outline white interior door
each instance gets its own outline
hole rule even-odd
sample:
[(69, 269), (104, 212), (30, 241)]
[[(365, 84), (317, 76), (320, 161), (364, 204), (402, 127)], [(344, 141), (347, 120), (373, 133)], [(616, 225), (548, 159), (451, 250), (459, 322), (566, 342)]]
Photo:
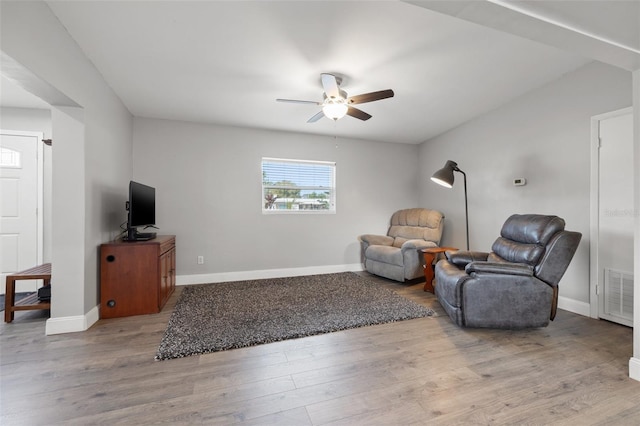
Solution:
[(633, 118), (631, 108), (613, 113), (598, 118), (597, 175), (597, 234), (595, 239), (596, 247), (592, 246), (592, 253), (595, 249), (596, 267), (591, 270), (596, 274), (595, 279), (597, 302), (597, 317), (632, 326), (633, 320), (634, 217), (633, 166)]
[[(0, 133), (0, 289), (0, 294), (5, 292), (5, 275), (35, 266), (42, 262), (42, 227), (39, 212), (42, 201), (41, 191), (42, 167), (38, 160), (38, 153), (42, 154), (41, 147), (42, 134), (31, 132), (2, 131)], [(38, 285), (36, 281), (21, 280), (16, 282), (16, 291), (35, 291)]]

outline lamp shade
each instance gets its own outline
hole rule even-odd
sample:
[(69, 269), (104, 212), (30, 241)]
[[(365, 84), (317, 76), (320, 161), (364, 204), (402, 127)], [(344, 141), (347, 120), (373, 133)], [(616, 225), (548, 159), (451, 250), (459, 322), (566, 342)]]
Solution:
[(467, 250), (469, 250), (469, 236), (468, 213), (467, 190), (467, 184), (466, 173), (459, 169), (456, 162), (448, 160), (443, 168), (437, 171), (432, 175), (431, 180), (434, 182), (447, 188), (452, 188), (454, 181), (454, 171), (462, 174), (464, 178), (464, 188), (465, 210), (466, 236), (466, 240)]
[(455, 161), (448, 160), (443, 168), (437, 171), (432, 175), (431, 180), (436, 183), (448, 188), (452, 188), (454, 181), (454, 171), (458, 170), (457, 163), (453, 162)]

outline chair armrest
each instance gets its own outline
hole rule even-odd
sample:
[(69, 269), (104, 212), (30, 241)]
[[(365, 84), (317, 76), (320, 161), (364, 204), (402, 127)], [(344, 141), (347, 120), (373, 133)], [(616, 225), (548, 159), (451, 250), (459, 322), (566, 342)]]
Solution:
[(476, 261), (468, 264), (465, 269), (468, 274), (475, 273), (483, 273), (509, 275), (528, 276), (533, 276), (533, 267), (529, 265), (521, 263), (501, 263), (481, 261)]
[(365, 234), (358, 237), (360, 241), (365, 243), (369, 245), (379, 245), (390, 246), (394, 243), (394, 238), (392, 237), (381, 235)]
[(489, 253), (484, 252), (472, 251), (462, 251), (446, 251), (445, 254), (446, 257), (449, 262), (461, 268), (463, 268), (471, 262), (484, 261), (488, 260)]
[(406, 240), (402, 245), (401, 249), (403, 252), (410, 249), (413, 250), (425, 248), (430, 247), (437, 247), (437, 244), (431, 241), (419, 239)]

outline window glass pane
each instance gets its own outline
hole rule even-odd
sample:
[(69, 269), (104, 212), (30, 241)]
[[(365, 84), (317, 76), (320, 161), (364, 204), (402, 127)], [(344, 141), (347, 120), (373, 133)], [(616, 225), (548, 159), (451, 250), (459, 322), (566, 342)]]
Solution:
[(329, 162), (263, 158), (262, 162), (263, 212), (271, 213), (284, 212), (335, 212), (335, 163)]
[(7, 148), (0, 148), (0, 167), (15, 168), (21, 168), (21, 153)]

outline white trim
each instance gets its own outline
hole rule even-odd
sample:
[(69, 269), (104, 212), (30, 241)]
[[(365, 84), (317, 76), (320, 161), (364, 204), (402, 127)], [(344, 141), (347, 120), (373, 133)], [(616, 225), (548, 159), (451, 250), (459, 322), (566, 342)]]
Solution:
[(630, 378), (635, 380), (640, 381), (640, 358), (631, 357), (629, 361), (629, 376)]
[(598, 318), (599, 310), (599, 306), (597, 294), (598, 272), (597, 273), (598, 265), (599, 229), (599, 136), (599, 123), (604, 118), (591, 117), (591, 143), (590, 150), (591, 154), (590, 169), (590, 250), (589, 273), (590, 288), (589, 292), (590, 296), (590, 317), (594, 318)]
[[(633, 150), (634, 162), (634, 208), (636, 212), (640, 211), (640, 198), (638, 188), (640, 188), (640, 70), (636, 69), (632, 74), (632, 95), (634, 112), (633, 115), (633, 130), (634, 146)], [(634, 316), (633, 339), (633, 365), (630, 360), (629, 372), (629, 376), (634, 379), (640, 381), (640, 365), (638, 361), (640, 360), (640, 278), (634, 280)], [(634, 226), (634, 277), (640, 277), (640, 216), (636, 214)]]
[(363, 271), (363, 265), (359, 263), (355, 264), (331, 265), (293, 268), (246, 271), (227, 272), (207, 274), (179, 275), (176, 278), (176, 285), (186, 285), (248, 280), (311, 275), (344, 272), (350, 272)]
[(0, 129), (0, 134), (5, 135), (32, 137), (36, 138), (36, 149), (37, 154), (36, 165), (36, 200), (37, 204), (36, 229), (36, 264), (43, 264), (44, 242), (44, 181), (44, 150), (43, 145), (44, 133), (42, 132), (14, 130)]
[(558, 296), (558, 308), (577, 314), (582, 315), (588, 317), (590, 316), (590, 305), (589, 303), (576, 300), (561, 296)]
[[(336, 214), (337, 210), (337, 187), (336, 183), (337, 177), (337, 163), (333, 161), (303, 160), (263, 157), (261, 160), (261, 177), (262, 181), (261, 186), (262, 190), (261, 194), (261, 210), (262, 214), (272, 215), (276, 214)], [(330, 187), (330, 198), (327, 200), (329, 204), (329, 208), (325, 210), (314, 210), (274, 209), (267, 209), (265, 206), (265, 184), (264, 180), (265, 172), (265, 163), (278, 163), (295, 165), (302, 164), (325, 166), (330, 167), (332, 171)], [(321, 190), (325, 187), (310, 185), (295, 185), (300, 190)]]
[(634, 111), (632, 107), (629, 107), (597, 115), (591, 117), (591, 138), (590, 190), (590, 297), (589, 316), (593, 318), (600, 318), (599, 311), (599, 302), (597, 292), (599, 261), (598, 255), (599, 241), (599, 175), (600, 171), (599, 162), (599, 153), (600, 121), (624, 115), (630, 114)]
[(607, 38), (585, 29), (576, 27), (552, 18), (545, 16), (534, 11), (528, 10), (526, 8), (512, 2), (504, 0), (486, 0), (492, 3), (498, 5), (518, 13), (546, 23), (569, 31), (603, 43), (617, 47), (633, 53), (640, 54), (640, 50), (639, 50), (632, 46), (618, 42), (612, 39)]
[(99, 304), (83, 315), (66, 317), (51, 318), (46, 321), (45, 335), (51, 335), (85, 331), (88, 329), (99, 320)]
[(44, 142), (42, 142), (44, 138), (44, 133), (38, 133), (37, 148), (37, 242), (38, 246), (37, 253), (37, 264), (39, 265), (43, 263), (44, 249), (44, 173)]

